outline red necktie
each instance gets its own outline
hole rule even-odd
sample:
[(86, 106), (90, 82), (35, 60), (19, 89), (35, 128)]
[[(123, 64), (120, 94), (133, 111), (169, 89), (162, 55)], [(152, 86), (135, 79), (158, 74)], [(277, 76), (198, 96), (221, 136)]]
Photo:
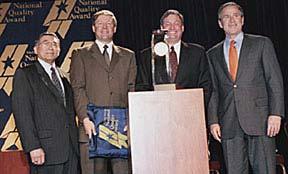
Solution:
[(238, 57), (237, 50), (235, 46), (235, 41), (233, 40), (230, 41), (229, 56), (229, 62), (230, 74), (232, 78), (233, 81), (235, 81), (237, 72), (238, 64)]
[(177, 56), (173, 46), (172, 45), (171, 50), (169, 54), (169, 62), (171, 70), (171, 82), (174, 82), (175, 80), (176, 75), (178, 66), (177, 60)]

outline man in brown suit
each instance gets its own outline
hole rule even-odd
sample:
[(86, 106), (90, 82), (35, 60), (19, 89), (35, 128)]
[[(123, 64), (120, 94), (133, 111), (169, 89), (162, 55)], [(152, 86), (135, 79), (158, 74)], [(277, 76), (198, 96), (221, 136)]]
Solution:
[(79, 134), (82, 174), (89, 174), (96, 173), (98, 174), (107, 173), (108, 169), (108, 162), (112, 167), (113, 174), (129, 174), (128, 163), (127, 159), (115, 158), (97, 158), (89, 159), (88, 144), (90, 138), (96, 134), (95, 127), (92, 121), (89, 120), (87, 113), (87, 104), (92, 103), (97, 106), (111, 106), (128, 107), (128, 92), (134, 90), (136, 75), (136, 64), (134, 52), (125, 48), (117, 46), (113, 44), (113, 36), (116, 31), (117, 25), (116, 19), (113, 13), (107, 10), (103, 10), (96, 12), (93, 16), (93, 21), (92, 28), (96, 38), (95, 43), (88, 47), (74, 51), (72, 55), (71, 70), (71, 82), (74, 94), (74, 98), (76, 110), (80, 122), (79, 127)]

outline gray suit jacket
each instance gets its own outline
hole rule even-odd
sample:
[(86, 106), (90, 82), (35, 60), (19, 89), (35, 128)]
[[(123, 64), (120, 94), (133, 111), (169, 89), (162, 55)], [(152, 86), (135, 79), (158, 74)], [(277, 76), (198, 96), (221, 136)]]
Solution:
[(84, 118), (88, 117), (87, 112), (87, 104), (92, 103), (98, 106), (111, 106), (128, 107), (128, 91), (134, 91), (136, 75), (136, 61), (134, 52), (125, 48), (113, 45), (113, 51), (110, 66), (107, 65), (104, 57), (101, 53), (96, 43), (92, 44), (94, 45), (77, 50), (72, 53), (72, 58), (70, 70), (71, 74), (71, 84), (73, 89), (76, 112), (80, 120), (79, 133), (80, 133), (79, 138), (80, 142), (88, 142), (88, 137), (85, 133), (83, 126), (81, 123)]
[(222, 138), (232, 138), (235, 134), (235, 128), (239, 119), (240, 126), (247, 135), (265, 135), (267, 128), (267, 119), (269, 115), (278, 115), (284, 117), (284, 96), (282, 75), (280, 69), (272, 43), (267, 37), (245, 34), (244, 37), (240, 53), (237, 75), (235, 82), (233, 82), (230, 76), (227, 65), (225, 61), (223, 49), (223, 42), (219, 43), (208, 51), (208, 56), (213, 84), (213, 90), (208, 109), (208, 125), (219, 123), (222, 131)]
[(45, 152), (45, 161), (44, 165), (58, 164), (66, 162), (69, 156), (69, 147), (73, 148), (77, 154), (79, 153), (77, 140), (78, 138), (78, 134), (76, 125), (74, 108), (73, 103), (72, 89), (66, 78), (62, 77), (65, 93), (66, 106), (64, 106), (63, 99), (45, 71), (38, 61), (27, 67), (17, 70), (14, 77), (13, 82), (12, 103), (12, 107), (15, 118), (17, 128), (20, 134), (21, 140), (23, 147), (26, 152), (39, 148), (43, 148)]

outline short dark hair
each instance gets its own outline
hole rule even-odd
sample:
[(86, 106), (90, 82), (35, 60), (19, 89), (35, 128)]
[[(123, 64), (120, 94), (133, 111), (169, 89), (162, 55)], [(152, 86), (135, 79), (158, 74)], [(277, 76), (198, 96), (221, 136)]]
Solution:
[(93, 14), (92, 20), (93, 24), (94, 25), (98, 17), (101, 15), (111, 16), (113, 20), (115, 27), (117, 27), (117, 20), (113, 12), (112, 12), (108, 10), (99, 10), (101, 11), (97, 11), (97, 12)]
[(47, 31), (42, 33), (41, 33), (38, 38), (35, 42), (35, 45), (38, 45), (39, 42), (42, 37), (47, 36), (52, 36), (58, 40), (60, 43), (60, 40), (57, 35), (56, 33)]
[(242, 7), (238, 4), (234, 2), (228, 2), (223, 4), (219, 7), (218, 12), (218, 17), (219, 21), (221, 18), (221, 14), (224, 8), (226, 8), (228, 6), (233, 6), (237, 7), (240, 12), (240, 14), (243, 18), (244, 14), (244, 12)]
[(170, 9), (166, 11), (162, 16), (160, 20), (160, 25), (162, 26), (164, 22), (164, 19), (170, 15), (177, 15), (180, 19), (183, 25), (184, 23), (184, 18), (182, 14), (178, 11), (173, 9)]

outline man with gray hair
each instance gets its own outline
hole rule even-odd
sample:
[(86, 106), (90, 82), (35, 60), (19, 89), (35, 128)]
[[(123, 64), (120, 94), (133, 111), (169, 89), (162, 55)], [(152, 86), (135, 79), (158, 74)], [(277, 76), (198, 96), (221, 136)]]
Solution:
[(222, 5), (218, 11), (218, 24), (224, 31), (226, 35), (225, 40), (216, 45), (207, 52), (210, 64), (211, 74), (213, 85), (213, 90), (208, 109), (208, 122), (212, 136), (222, 144), (223, 152), (228, 174), (249, 174), (249, 163), (254, 173), (261, 174), (276, 174), (275, 153), (275, 137), (279, 132), (281, 120), (284, 116), (284, 95), (282, 75), (272, 43), (269, 38), (257, 35), (244, 34), (242, 30), (244, 23), (244, 15), (242, 7), (234, 2), (229, 2)]
[(75, 116), (72, 89), (67, 78), (56, 66), (55, 61), (58, 57), (60, 52), (60, 41), (56, 34), (51, 32), (44, 32), (39, 37), (34, 47), (34, 51), (37, 56), (36, 62), (24, 68), (19, 68), (16, 72), (13, 81), (12, 104), (12, 109), (15, 117), (16, 125), (20, 135), (24, 151), (28, 154), (31, 174), (77, 174), (80, 172), (78, 163), (79, 153), (77, 138), (78, 140), (78, 135)]

